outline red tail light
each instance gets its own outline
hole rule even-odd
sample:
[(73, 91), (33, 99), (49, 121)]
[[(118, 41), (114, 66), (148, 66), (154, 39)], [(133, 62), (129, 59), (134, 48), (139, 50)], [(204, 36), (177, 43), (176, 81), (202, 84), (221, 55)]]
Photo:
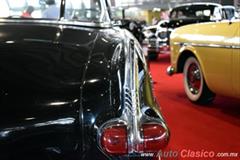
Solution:
[(167, 135), (165, 128), (162, 127), (162, 125), (156, 123), (152, 124), (151, 123), (149, 124), (145, 124), (142, 126), (143, 136), (144, 141), (143, 144), (143, 148), (144, 152), (152, 153), (156, 153), (160, 150), (162, 149), (167, 145), (168, 141), (166, 138), (166, 133)]
[(125, 125), (122, 125), (118, 126), (112, 126), (105, 129), (104, 130), (102, 134), (101, 141), (101, 145), (104, 150), (109, 154), (114, 155), (120, 155), (127, 154), (128, 152), (127, 133), (127, 129)]

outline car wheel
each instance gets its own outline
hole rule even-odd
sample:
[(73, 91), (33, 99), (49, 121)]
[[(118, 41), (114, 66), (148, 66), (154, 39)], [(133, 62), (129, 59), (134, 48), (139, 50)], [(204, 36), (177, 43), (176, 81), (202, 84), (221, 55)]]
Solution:
[(185, 63), (183, 72), (184, 76), (184, 86), (185, 92), (190, 100), (191, 101), (198, 104), (206, 104), (212, 102), (214, 98), (215, 94), (209, 90), (204, 79), (200, 65), (198, 61), (195, 57), (189, 57), (186, 61)]
[(148, 59), (151, 60), (156, 60), (158, 56), (159, 55), (155, 52), (151, 51), (151, 53), (149, 50), (148, 55)]

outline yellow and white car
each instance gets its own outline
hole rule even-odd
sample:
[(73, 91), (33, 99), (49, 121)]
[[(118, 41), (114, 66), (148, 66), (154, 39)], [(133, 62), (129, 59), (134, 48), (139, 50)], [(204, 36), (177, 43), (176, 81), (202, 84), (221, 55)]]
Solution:
[(171, 66), (168, 67), (167, 72), (170, 75), (177, 73), (184, 73), (184, 86), (186, 94), (191, 101), (197, 103), (206, 103), (210, 102), (214, 99), (215, 93), (232, 97), (240, 98), (240, 20), (235, 20), (233, 21), (227, 21), (207, 23), (189, 25), (176, 29), (171, 35), (170, 46), (171, 44)]

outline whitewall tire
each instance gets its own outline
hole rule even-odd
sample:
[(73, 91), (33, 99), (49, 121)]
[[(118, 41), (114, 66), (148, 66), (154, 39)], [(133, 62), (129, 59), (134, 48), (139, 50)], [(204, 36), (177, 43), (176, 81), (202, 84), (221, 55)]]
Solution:
[(190, 101), (195, 102), (193, 103), (204, 104), (209, 103), (213, 100), (215, 95), (210, 91), (205, 82), (204, 77), (202, 72), (201, 67), (198, 61), (195, 57), (189, 57), (186, 61), (184, 65), (183, 73), (184, 75), (184, 86), (185, 92)]

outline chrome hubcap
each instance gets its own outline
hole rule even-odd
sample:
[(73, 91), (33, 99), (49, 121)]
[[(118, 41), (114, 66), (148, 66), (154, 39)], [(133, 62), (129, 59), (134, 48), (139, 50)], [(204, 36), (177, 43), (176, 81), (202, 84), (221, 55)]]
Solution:
[(193, 63), (191, 64), (190, 65), (187, 71), (187, 81), (189, 89), (192, 94), (198, 94), (200, 90), (201, 84), (201, 74), (198, 66), (196, 65), (198, 64)]

